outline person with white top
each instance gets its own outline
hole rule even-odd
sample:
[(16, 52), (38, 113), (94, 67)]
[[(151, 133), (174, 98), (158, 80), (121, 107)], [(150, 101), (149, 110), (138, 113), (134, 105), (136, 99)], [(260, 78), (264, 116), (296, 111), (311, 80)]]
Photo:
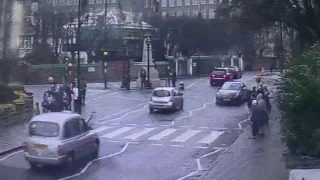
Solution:
[(74, 107), (74, 111), (79, 114), (81, 114), (81, 100), (79, 94), (79, 89), (76, 85), (76, 83), (74, 83), (73, 86), (72, 91), (73, 89), (73, 95)]

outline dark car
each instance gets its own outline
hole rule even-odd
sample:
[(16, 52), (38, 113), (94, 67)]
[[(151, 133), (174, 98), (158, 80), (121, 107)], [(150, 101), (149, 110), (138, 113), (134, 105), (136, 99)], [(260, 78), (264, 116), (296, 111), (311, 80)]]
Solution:
[(246, 86), (244, 83), (235, 81), (231, 81), (233, 82), (226, 82), (216, 94), (216, 104), (240, 104), (245, 101), (246, 101), (249, 96), (249, 91), (248, 91)]
[(215, 68), (212, 72), (210, 76), (210, 84), (211, 86), (218, 85), (220, 86), (224, 84), (224, 82), (228, 81), (233, 80), (233, 77), (230, 70), (227, 68)]
[(234, 79), (238, 79), (242, 77), (242, 73), (240, 69), (236, 66), (229, 66), (228, 68), (230, 69), (232, 74), (233, 74), (233, 77)]

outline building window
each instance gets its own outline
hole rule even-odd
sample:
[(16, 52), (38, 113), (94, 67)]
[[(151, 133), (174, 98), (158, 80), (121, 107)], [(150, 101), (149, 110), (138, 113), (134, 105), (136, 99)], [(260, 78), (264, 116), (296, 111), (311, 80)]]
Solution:
[(192, 13), (193, 16), (198, 16), (198, 10), (193, 10)]
[(215, 17), (215, 9), (209, 9), (209, 19), (214, 19)]
[(201, 15), (204, 20), (205, 18), (206, 20), (207, 16), (206, 12), (207, 14), (206, 9), (202, 9), (201, 11)]
[(192, 0), (185, 0), (184, 4), (186, 5), (184, 6), (190, 6), (191, 2), (190, 1)]
[(183, 11), (177, 11), (177, 16), (179, 17), (183, 16)]
[(116, 0), (111, 0), (111, 3), (116, 3)]
[(162, 7), (166, 7), (167, 5), (167, 0), (161, 0), (161, 5)]
[(51, 0), (46, 0), (47, 5), (48, 4), (51, 4)]
[(60, 0), (60, 6), (64, 6), (65, 3), (64, 0)]
[(167, 12), (161, 12), (162, 17), (166, 17), (167, 16)]
[(19, 40), (19, 47), (22, 48), (27, 49), (31, 49), (33, 48), (33, 44), (32, 37), (22, 37), (22, 40)]
[(102, 4), (102, 0), (96, 0), (96, 4)]
[(201, 4), (207, 4), (207, 0), (201, 0)]
[(67, 0), (67, 5), (72, 5), (72, 0)]
[(192, 0), (192, 5), (198, 5), (198, 0)]
[(169, 16), (175, 16), (175, 11), (170, 11), (169, 14)]
[(214, 0), (208, 0), (209, 2), (209, 4), (214, 4)]
[(89, 0), (89, 4), (94, 4), (94, 0)]
[(53, 6), (58, 6), (58, 0), (53, 0)]
[(177, 0), (176, 4), (177, 2), (177, 6), (182, 6), (182, 0)]
[(175, 0), (169, 0), (169, 7), (174, 7), (175, 5)]
[(190, 10), (185, 10), (185, 16), (188, 16), (186, 17), (190, 16)]
[(79, 0), (74, 0), (74, 4), (77, 5), (79, 5)]

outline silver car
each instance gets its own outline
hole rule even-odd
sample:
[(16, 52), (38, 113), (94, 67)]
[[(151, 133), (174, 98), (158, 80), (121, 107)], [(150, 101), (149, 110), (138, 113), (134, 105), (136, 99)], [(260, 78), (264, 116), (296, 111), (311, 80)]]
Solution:
[(165, 110), (178, 110), (183, 109), (183, 104), (184, 102), (183, 97), (183, 93), (179, 92), (179, 91), (172, 87), (158, 87), (153, 90), (151, 99), (149, 103), (149, 109), (150, 113), (154, 112), (154, 110), (160, 110), (158, 109)]
[(72, 165), (76, 159), (90, 156), (94, 158), (98, 156), (100, 140), (97, 133), (93, 132), (91, 127), (88, 126), (82, 116), (74, 113), (62, 112), (54, 112), (52, 113), (46, 113), (33, 117), (29, 124), (28, 131), (28, 135), (26, 140), (23, 144), (25, 154), (25, 158), (30, 164), (31, 168), (35, 168), (39, 165)]

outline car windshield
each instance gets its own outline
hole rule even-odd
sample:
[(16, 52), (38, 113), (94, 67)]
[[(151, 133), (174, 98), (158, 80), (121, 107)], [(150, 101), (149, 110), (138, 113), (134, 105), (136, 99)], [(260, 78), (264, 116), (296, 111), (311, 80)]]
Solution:
[(225, 74), (226, 72), (226, 70), (222, 69), (220, 70), (213, 70), (212, 74), (221, 75)]
[(30, 136), (34, 136), (51, 137), (57, 137), (59, 134), (59, 125), (56, 123), (50, 122), (46, 122), (34, 121), (36, 122), (32, 122), (29, 127), (29, 132)]
[(153, 94), (152, 95), (156, 97), (169, 97), (170, 96), (170, 92), (166, 90), (157, 90), (153, 91)]
[(237, 83), (224, 83), (224, 84), (221, 88), (221, 89), (226, 90), (241, 90), (241, 84)]

